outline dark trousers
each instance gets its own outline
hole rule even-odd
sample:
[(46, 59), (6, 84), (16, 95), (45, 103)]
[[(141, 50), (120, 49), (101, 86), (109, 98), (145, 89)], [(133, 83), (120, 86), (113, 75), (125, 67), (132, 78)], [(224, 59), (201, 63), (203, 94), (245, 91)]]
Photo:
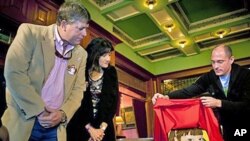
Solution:
[(58, 126), (50, 128), (46, 128), (42, 127), (38, 121), (38, 119), (36, 119), (32, 130), (31, 135), (29, 139), (29, 141), (57, 141), (57, 128)]

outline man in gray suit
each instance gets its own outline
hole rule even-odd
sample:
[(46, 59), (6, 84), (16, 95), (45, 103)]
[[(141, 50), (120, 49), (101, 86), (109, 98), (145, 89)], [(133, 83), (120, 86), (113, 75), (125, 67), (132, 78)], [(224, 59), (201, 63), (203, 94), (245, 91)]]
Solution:
[(16, 36), (7, 53), (5, 65), (6, 91), (6, 98), (8, 107), (3, 116), (3, 123), (8, 128), (10, 136), (10, 141), (28, 141), (42, 140), (51, 141), (66, 141), (66, 125), (80, 105), (81, 100), (83, 97), (83, 92), (85, 89), (85, 67), (87, 55), (86, 51), (79, 45), (81, 41), (87, 33), (86, 32), (90, 18), (89, 12), (80, 3), (72, 2), (66, 2), (59, 8), (57, 19), (57, 23), (49, 26), (44, 26), (29, 24), (22, 24), (18, 30)]

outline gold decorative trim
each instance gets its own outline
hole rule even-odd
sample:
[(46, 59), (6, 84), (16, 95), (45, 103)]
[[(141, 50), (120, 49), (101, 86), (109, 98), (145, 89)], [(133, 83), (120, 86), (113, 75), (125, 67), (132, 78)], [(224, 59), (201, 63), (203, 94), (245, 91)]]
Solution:
[(89, 2), (96, 6), (99, 10), (102, 10), (115, 5), (124, 1), (125, 0), (89, 0)]
[(242, 20), (243, 17), (245, 19), (250, 17), (249, 10), (248, 8), (247, 10), (247, 5), (244, 5), (244, 8), (227, 13), (223, 14), (213, 17), (203, 20), (196, 22), (191, 23), (179, 3), (180, 2), (177, 2), (170, 5), (169, 6), (170, 9), (174, 11), (174, 13), (178, 19), (182, 21), (183, 23), (182, 25), (185, 27), (188, 32), (188, 33), (192, 33), (207, 29), (227, 23), (238, 21)]
[(133, 48), (138, 48), (153, 44), (157, 42), (161, 42), (164, 41), (169, 40), (165, 35), (164, 33), (154, 34), (156, 35), (146, 37), (138, 40), (135, 40), (131, 38), (125, 33), (120, 30), (119, 29), (118, 27), (114, 26), (113, 28), (113, 32), (116, 34), (126, 42)]

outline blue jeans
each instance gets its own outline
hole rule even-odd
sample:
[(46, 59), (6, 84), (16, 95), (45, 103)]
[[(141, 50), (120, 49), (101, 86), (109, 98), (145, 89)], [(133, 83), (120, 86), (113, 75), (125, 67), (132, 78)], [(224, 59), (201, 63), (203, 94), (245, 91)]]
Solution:
[(42, 127), (38, 121), (37, 117), (36, 119), (31, 133), (30, 139), (29, 137), (29, 141), (57, 141), (57, 128), (58, 126), (50, 128), (46, 128)]

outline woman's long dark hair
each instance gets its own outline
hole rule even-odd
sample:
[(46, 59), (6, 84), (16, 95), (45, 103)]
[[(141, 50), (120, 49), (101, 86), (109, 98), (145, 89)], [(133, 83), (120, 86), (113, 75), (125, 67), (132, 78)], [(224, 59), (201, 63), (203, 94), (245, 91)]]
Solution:
[(114, 50), (112, 45), (111, 42), (104, 38), (100, 37), (93, 39), (88, 45), (86, 49), (86, 50), (88, 54), (86, 69), (86, 73), (89, 70), (93, 71), (94, 70), (100, 72), (99, 58), (106, 53), (108, 53)]

